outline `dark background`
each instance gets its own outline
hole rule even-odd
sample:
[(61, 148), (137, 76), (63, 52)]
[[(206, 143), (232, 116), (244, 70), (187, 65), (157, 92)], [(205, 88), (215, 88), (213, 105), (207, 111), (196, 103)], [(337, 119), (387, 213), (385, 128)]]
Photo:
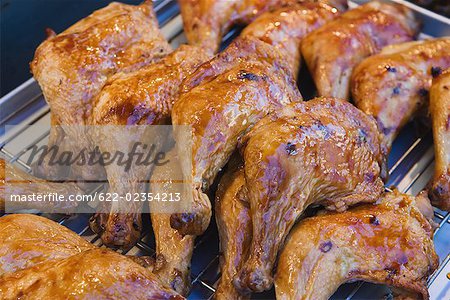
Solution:
[[(80, 19), (85, 17), (95, 10), (105, 6), (112, 1), (108, 0), (1, 0), (1, 12), (0, 21), (1, 25), (0, 40), (0, 65), (1, 69), (0, 74), (0, 90), (1, 96), (6, 94), (27, 80), (32, 77), (29, 68), (29, 63), (32, 59), (36, 48), (45, 38), (44, 28), (50, 28), (59, 33)], [(120, 2), (134, 4), (142, 3), (142, 0), (120, 0)]]

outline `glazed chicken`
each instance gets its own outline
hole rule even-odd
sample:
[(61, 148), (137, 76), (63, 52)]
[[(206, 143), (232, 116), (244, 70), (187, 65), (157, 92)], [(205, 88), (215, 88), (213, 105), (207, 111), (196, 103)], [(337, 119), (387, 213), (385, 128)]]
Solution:
[[(244, 0), (178, 0), (184, 24), (184, 31), (188, 41), (190, 44), (200, 46), (207, 51), (214, 53), (218, 51), (222, 38), (234, 24), (249, 24), (261, 14), (274, 9), (305, 1), (291, 0), (268, 0), (264, 1)], [(319, 2), (326, 3), (342, 11), (347, 9), (347, 0), (331, 0), (327, 1), (323, 1), (307, 1), (310, 2)]]
[(0, 158), (0, 211), (12, 212), (24, 209), (37, 209), (44, 212), (70, 213), (77, 207), (78, 203), (75, 201), (55, 202), (41, 201), (25, 201), (16, 202), (8, 196), (17, 195), (15, 196), (42, 195), (49, 195), (55, 193), (66, 196), (81, 194), (81, 190), (73, 183), (54, 183), (37, 178), (21, 170), (6, 163), (5, 160)]
[[(179, 230), (181, 234), (201, 234), (208, 226), (211, 215), (211, 205), (205, 193), (220, 170), (226, 163), (237, 146), (240, 139), (255, 123), (269, 112), (280, 108), (289, 103), (303, 100), (295, 83), (299, 62), (292, 59), (299, 57), (299, 45), (304, 35), (337, 16), (336, 9), (324, 4), (306, 3), (289, 6), (260, 16), (266, 22), (254, 21), (226, 50), (202, 65), (184, 81), (180, 97), (173, 107), (172, 116), (172, 124), (192, 126), (192, 139), (175, 135), (176, 144), (181, 161), (187, 162), (189, 156), (192, 160), (192, 164), (182, 164), (182, 170), (185, 178), (192, 180), (192, 189), (185, 192), (192, 193), (193, 206), (190, 212), (171, 215), (171, 226)], [(186, 145), (190, 145), (192, 150), (188, 155)], [(275, 29), (270, 24), (278, 24)]]
[[(83, 149), (92, 150), (84, 125), (88, 125), (93, 109), (92, 98), (98, 94), (111, 76), (119, 71), (126, 72), (132, 71), (150, 63), (158, 60), (171, 51), (170, 46), (159, 31), (157, 20), (152, 8), (152, 1), (148, 0), (138, 6), (134, 6), (118, 3), (113, 3), (95, 12), (58, 35), (53, 34), (39, 46), (30, 65), (34, 77), (38, 82), (51, 109), (52, 119), (52, 131), (50, 135), (50, 146), (62, 146), (61, 143), (69, 143), (66, 147), (76, 154), (81, 153)], [(71, 179), (80, 179), (80, 186), (89, 187), (86, 181), (103, 179), (101, 166), (97, 165), (91, 166), (87, 164), (73, 164), (71, 170)], [(48, 162), (49, 154), (42, 164), (35, 166), (35, 173), (47, 178), (60, 179), (66, 169), (59, 166), (51, 166)]]
[(351, 205), (362, 202), (375, 202), (384, 189), (380, 175), (385, 175), (385, 164), (380, 145), (380, 137), (374, 120), (344, 100), (329, 98), (317, 98), (308, 102), (291, 104), (263, 119), (249, 132), (243, 154), (245, 165), (245, 176), (253, 228), (252, 241), (249, 258), (234, 280), (236, 285), (241, 291), (249, 290), (257, 292), (269, 289), (272, 284), (272, 270), (279, 250), (294, 223), (302, 214), (307, 206), (313, 204), (320, 204), (331, 210), (344, 211)]
[[(129, 73), (118, 73), (109, 79), (99, 94), (93, 100), (91, 123), (95, 125), (104, 125), (90, 132), (92, 138), (102, 151), (120, 151), (128, 154), (138, 141), (148, 146), (147, 151), (143, 147), (136, 148), (143, 153), (147, 153), (150, 146), (155, 146), (155, 152), (162, 148), (168, 138), (164, 133), (172, 128), (148, 128), (148, 126), (137, 126), (127, 127), (123, 125), (160, 125), (169, 124), (171, 111), (182, 80), (193, 71), (200, 64), (208, 59), (201, 49), (191, 46), (182, 46), (158, 62)], [(142, 224), (141, 215), (141, 202), (120, 201), (113, 204), (109, 209), (105, 208), (111, 214), (99, 213), (91, 220), (93, 230), (100, 233), (104, 244), (127, 248), (135, 243), (140, 236)], [(134, 162), (127, 171), (123, 166), (116, 163), (105, 166), (109, 185), (109, 191), (123, 195), (145, 192), (145, 179), (149, 177), (152, 166), (140, 165)], [(115, 125), (122, 126), (119, 130)]]
[(29, 268), (0, 276), (0, 293), (3, 299), (111, 299), (179, 299), (185, 299), (169, 288), (162, 285), (153, 273), (133, 261), (118, 253), (105, 249), (91, 249), (66, 258), (44, 262)]
[[(364, 205), (342, 213), (330, 213), (305, 219), (296, 225), (289, 237), (279, 259), (275, 281), (276, 299), (329, 299), (342, 283), (354, 280), (360, 280), (389, 285), (403, 291), (413, 299), (429, 299), (427, 287), (427, 279), (438, 266), (439, 261), (434, 249), (432, 228), (415, 204), (415, 198), (395, 191), (382, 196), (377, 205)], [(428, 201), (428, 208), (432, 208)]]
[(353, 69), (365, 58), (379, 52), (385, 45), (400, 43), (412, 40), (417, 35), (419, 26), (411, 10), (401, 5), (373, 1), (348, 11), (335, 20), (308, 35), (302, 44), (302, 54), (311, 73), (317, 89), (319, 96), (327, 96), (345, 99), (349, 99), (350, 78)]
[[(433, 84), (430, 91), (430, 109), (433, 126), (434, 145), (435, 153), (435, 171), (429, 192), (430, 197), (435, 205), (445, 210), (450, 211), (450, 69), (433, 80)], [(447, 46), (447, 53), (449, 48)]]
[[(153, 271), (164, 284), (169, 286), (182, 295), (188, 295), (191, 285), (191, 274), (190, 269), (195, 237), (191, 235), (182, 235), (170, 226), (170, 213), (166, 211), (176, 207), (169, 207), (168, 202), (150, 202), (151, 221), (155, 238), (156, 246), (156, 264)], [(177, 162), (155, 168), (151, 176), (150, 191), (155, 194), (162, 193), (169, 193), (176, 190), (177, 174), (182, 173)], [(175, 148), (167, 154), (168, 159), (173, 161), (177, 160)], [(154, 184), (160, 180), (161, 184)]]
[(374, 116), (377, 121), (379, 129), (384, 134), (384, 152), (388, 154), (394, 140), (404, 125), (428, 102), (429, 92), (433, 76), (437, 76), (444, 68), (450, 68), (450, 38), (437, 39), (407, 43), (385, 47), (380, 54), (368, 58), (355, 68), (351, 81), (353, 99), (358, 108), (370, 115)]
[(219, 233), (220, 243), (220, 261), (221, 277), (215, 293), (215, 299), (220, 300), (241, 300), (250, 299), (249, 293), (238, 291), (233, 284), (234, 277), (247, 259), (251, 241), (252, 229), (248, 204), (245, 191), (245, 180), (242, 162), (230, 162), (227, 167), (227, 171), (221, 179), (216, 193), (215, 214)]
[(0, 241), (0, 276), (5, 273), (11, 273), (19, 270), (28, 268), (40, 263), (50, 260), (65, 258), (96, 247), (88, 242), (72, 231), (61, 225), (46, 218), (30, 214), (11, 214), (0, 218)]

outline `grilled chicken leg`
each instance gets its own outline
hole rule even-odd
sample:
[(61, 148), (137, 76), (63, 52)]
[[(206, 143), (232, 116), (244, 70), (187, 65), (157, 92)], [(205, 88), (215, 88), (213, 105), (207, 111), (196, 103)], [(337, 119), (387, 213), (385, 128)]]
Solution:
[(411, 10), (398, 4), (391, 4), (373, 1), (348, 11), (335, 20), (308, 35), (302, 44), (302, 52), (317, 88), (319, 96), (327, 96), (348, 99), (349, 95), (350, 78), (353, 68), (359, 64), (363, 59), (378, 52), (386, 45), (404, 42), (412, 40), (418, 32), (418, 24)]
[(409, 292), (423, 299), (429, 299), (426, 283), (428, 277), (438, 266), (438, 257), (434, 250), (432, 238), (433, 229), (416, 206), (414, 197), (395, 192), (385, 194), (377, 205), (364, 205), (342, 213), (331, 213), (305, 219), (294, 227), (279, 258), (275, 282), (277, 299), (328, 299), (342, 283), (353, 280), (360, 280), (389, 285)]
[(403, 126), (416, 114), (420, 107), (428, 102), (428, 91), (431, 85), (433, 75), (437, 75), (446, 68), (450, 68), (450, 38), (437, 39), (407, 43), (385, 47), (380, 54), (368, 58), (355, 68), (352, 78), (352, 93), (355, 104), (366, 113), (375, 117), (377, 121), (379, 129), (384, 134), (384, 152), (388, 154), (394, 140)]
[[(155, 152), (162, 148), (167, 137), (161, 133), (171, 128), (162, 128), (156, 129), (143, 126), (125, 127), (125, 125), (149, 125), (168, 124), (172, 107), (182, 80), (195, 69), (198, 65), (207, 60), (207, 56), (198, 47), (188, 46), (181, 46), (162, 60), (133, 72), (125, 73), (118, 73), (109, 80), (99, 94), (93, 101), (94, 106), (91, 123), (97, 125), (101, 125), (98, 131), (92, 132), (93, 139), (102, 151), (129, 153), (138, 142), (142, 143), (142, 147), (137, 148), (143, 153), (147, 153), (143, 146), (151, 141), (152, 145), (148, 145), (147, 149), (155, 145)], [(109, 215), (97, 214), (92, 221), (93, 227), (97, 231), (104, 229), (101, 233), (103, 242), (108, 245), (125, 247), (126, 248), (134, 244), (140, 235), (142, 223), (140, 212), (140, 202), (121, 201), (113, 204)], [(128, 193), (132, 194), (145, 192), (146, 179), (151, 171), (151, 167), (134, 163), (126, 171), (122, 165), (115, 163), (106, 166), (106, 171), (111, 192), (124, 196)]]
[[(42, 195), (42, 196), (54, 194), (64, 195), (66, 198), (70, 195), (77, 195), (82, 193), (80, 189), (73, 183), (57, 183), (49, 182), (33, 176), (19, 169), (9, 165), (4, 160), (0, 158), (0, 211), (5, 211), (10, 212), (25, 209), (37, 209), (46, 212), (64, 213), (73, 211), (78, 204), (76, 201), (53, 202), (45, 201), (25, 201), (15, 202), (10, 196), (21, 196)], [(9, 204), (5, 204), (7, 200)]]
[[(51, 109), (53, 123), (62, 125), (66, 136), (65, 141), (71, 145), (67, 146), (77, 155), (84, 149), (89, 150), (93, 149), (82, 125), (89, 125), (89, 119), (92, 113), (92, 98), (98, 94), (110, 77), (118, 71), (128, 72), (160, 59), (170, 51), (170, 46), (159, 31), (156, 17), (152, 9), (152, 1), (148, 0), (138, 6), (134, 6), (117, 3), (112, 3), (106, 7), (95, 12), (58, 35), (51, 36), (39, 46), (30, 65), (34, 77), (38, 82)], [(89, 180), (98, 180), (102, 173), (102, 168), (97, 165), (93, 166), (85, 164), (80, 167), (76, 163), (71, 166), (74, 179)], [(60, 170), (45, 170), (50, 167), (46, 160), (43, 165), (36, 167), (36, 171), (55, 176)], [(61, 140), (58, 136), (62, 133), (60, 129), (51, 134), (53, 142)]]
[(81, 299), (169, 299), (174, 300), (184, 298), (168, 288), (162, 285), (152, 272), (120, 254), (106, 249), (93, 249), (62, 259), (53, 260), (41, 263), (29, 268), (12, 273), (5, 274), (0, 277), (0, 293), (5, 300), (14, 299), (68, 299), (72, 298)]
[(221, 254), (220, 259), (221, 277), (215, 295), (215, 299), (222, 300), (250, 299), (250, 294), (238, 291), (233, 284), (233, 279), (248, 257), (248, 253), (251, 241), (252, 229), (248, 204), (245, 191), (245, 180), (242, 162), (231, 162), (227, 165), (229, 169), (221, 179), (216, 193), (215, 214), (219, 233)]
[[(433, 84), (430, 91), (430, 109), (433, 125), (433, 130), (435, 153), (435, 172), (429, 193), (435, 205), (445, 210), (450, 211), (450, 69), (433, 80)], [(447, 53), (449, 48), (447, 46)]]
[(10, 273), (25, 269), (48, 260), (65, 258), (87, 250), (95, 248), (96, 247), (72, 231), (57, 223), (46, 218), (35, 215), (27, 214), (11, 214), (0, 218), (0, 255), (0, 276), (5, 273)]
[[(156, 265), (153, 271), (163, 283), (171, 287), (180, 294), (185, 295), (189, 293), (191, 285), (191, 271), (190, 273), (191, 260), (194, 247), (195, 236), (189, 235), (182, 235), (170, 226), (170, 213), (165, 211), (170, 210), (168, 202), (164, 203), (150, 202), (151, 221), (155, 237), (156, 247)], [(155, 194), (169, 193), (177, 190), (175, 185), (177, 178), (181, 171), (177, 162), (176, 154), (176, 150), (172, 149), (167, 155), (168, 159), (175, 162), (155, 168), (152, 174), (150, 186), (151, 192)], [(164, 182), (161, 184), (154, 184), (159, 181)]]
[[(192, 125), (192, 140), (175, 135), (180, 159), (187, 156), (192, 158), (192, 167), (181, 164), (184, 177), (193, 179), (192, 191), (186, 191), (193, 194), (193, 207), (191, 212), (172, 215), (171, 226), (179, 230), (181, 234), (201, 234), (209, 224), (211, 213), (211, 205), (205, 193), (219, 171), (226, 163), (238, 144), (239, 139), (260, 119), (269, 112), (292, 102), (301, 101), (301, 96), (296, 86), (295, 79), (298, 69), (298, 62), (294, 62), (290, 57), (299, 57), (298, 46), (303, 36), (336, 16), (336, 10), (324, 4), (307, 3), (294, 5), (260, 16), (266, 22), (255, 21), (256, 28), (251, 25), (223, 52), (201, 66), (185, 80), (181, 96), (174, 106), (172, 114), (172, 124)], [(192, 144), (192, 152), (188, 156), (186, 146)], [(279, 24), (274, 30), (270, 24)]]
[[(266, 12), (280, 7), (292, 5), (298, 2), (304, 2), (296, 0), (265, 0), (267, 1), (253, 0), (178, 0), (180, 7), (184, 25), (184, 31), (190, 44), (200, 46), (211, 53), (217, 52), (223, 35), (235, 24), (249, 24), (260, 15)], [(347, 0), (324, 0), (319, 2), (326, 3), (342, 11), (347, 9)], [(311, 3), (317, 1), (307, 1)]]
[(383, 182), (379, 176), (384, 173), (384, 158), (381, 152), (380, 137), (375, 122), (352, 105), (342, 100), (330, 98), (317, 98), (308, 102), (292, 104), (263, 119), (250, 131), (244, 151), (245, 175), (253, 227), (253, 236), (249, 258), (235, 279), (236, 286), (243, 290), (249, 290), (257, 292), (269, 289), (272, 284), (272, 270), (279, 250), (291, 228), (307, 206), (313, 203), (320, 204), (331, 210), (344, 211), (348, 206), (361, 202), (375, 202), (383, 190)]

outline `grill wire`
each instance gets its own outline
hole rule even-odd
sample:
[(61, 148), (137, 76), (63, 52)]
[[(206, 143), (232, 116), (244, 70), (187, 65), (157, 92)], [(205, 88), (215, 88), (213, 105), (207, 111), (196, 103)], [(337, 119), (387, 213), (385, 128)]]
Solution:
[[(191, 271), (192, 289), (188, 299), (211, 299), (214, 294), (216, 285), (220, 275), (219, 266), (219, 251), (218, 247), (219, 241), (215, 221), (213, 217), (211, 224), (204, 234), (196, 239)], [(397, 161), (389, 170), (390, 178), (387, 186), (397, 186), (403, 192), (408, 192), (421, 176), (432, 167), (433, 159), (432, 153), (425, 163), (425, 167), (412, 178), (408, 180), (408, 184), (402, 188), (397, 185), (405, 178), (406, 174), (424, 153), (424, 148), (430, 150), (431, 135), (429, 131), (424, 138), (418, 138), (399, 156)], [(39, 134), (19, 150), (14, 152), (8, 150), (8, 145), (16, 142), (26, 134), (28, 126), (48, 121), (50, 113), (48, 106), (46, 106), (26, 120), (26, 124), (18, 130), (0, 142), (0, 151), (2, 156), (11, 163), (15, 164), (31, 173), (31, 167), (22, 159), (36, 144), (45, 144), (49, 134), (49, 130)], [(100, 247), (104, 247), (99, 237), (90, 230), (88, 223), (90, 215), (86, 214), (81, 214), (70, 216), (58, 214), (45, 214), (37, 213), (71, 229), (90, 242)], [(135, 246), (127, 250), (118, 250), (121, 254), (154, 256), (155, 252), (155, 243), (148, 215), (143, 217), (144, 229), (141, 238)], [(155, 10), (158, 16), (159, 23), (162, 28), (170, 23), (180, 23), (179, 7), (174, 0), (160, 0), (155, 2)], [(346, 292), (341, 292), (339, 298), (352, 299), (363, 286), (371, 284), (360, 282), (343, 285)], [(450, 213), (434, 208), (435, 221), (440, 225), (436, 230), (435, 235), (440, 234), (445, 224), (450, 224)], [(182, 28), (178, 28), (167, 34), (171, 44), (175, 47), (184, 41)], [(226, 46), (240, 32), (235, 28), (224, 37), (222, 48)], [(272, 288), (272, 291), (253, 295), (254, 299), (274, 299), (274, 292)], [(32, 103), (36, 101), (44, 101), (42, 93), (30, 99), (26, 103)], [(429, 286), (433, 281), (440, 270), (450, 258), (449, 255), (434, 275), (429, 280)], [(101, 185), (97, 190), (102, 189)], [(17, 110), (16, 114), (21, 113)]]

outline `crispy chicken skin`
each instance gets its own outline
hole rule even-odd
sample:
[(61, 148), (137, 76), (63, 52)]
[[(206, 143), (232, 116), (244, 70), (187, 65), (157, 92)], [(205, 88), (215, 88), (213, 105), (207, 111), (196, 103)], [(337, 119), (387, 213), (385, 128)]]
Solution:
[[(184, 31), (190, 44), (200, 46), (207, 51), (214, 53), (218, 51), (222, 38), (234, 24), (249, 24), (260, 15), (268, 11), (284, 6), (287, 6), (304, 1), (292, 0), (198, 0), (178, 0), (180, 7), (184, 25)], [(322, 1), (307, 1), (310, 2), (320, 2), (328, 4), (342, 11), (347, 9), (347, 0), (324, 0)]]
[[(171, 228), (170, 223), (170, 213), (161, 212), (161, 210), (168, 207), (158, 207), (158, 203), (150, 202), (151, 221), (155, 238), (156, 246), (156, 265), (153, 271), (164, 284), (171, 287), (180, 294), (185, 295), (189, 293), (191, 286), (191, 262), (194, 246), (195, 236), (191, 235), (182, 235), (175, 229)], [(176, 178), (174, 178), (174, 174), (181, 172), (178, 164), (166, 164), (166, 165), (155, 168), (151, 177), (150, 189), (154, 194), (175, 191), (174, 183), (176, 182)], [(172, 149), (167, 156), (171, 160), (176, 159), (176, 149)], [(164, 183), (160, 185), (151, 185), (157, 181), (163, 181)]]
[(104, 299), (185, 299), (168, 288), (163, 286), (154, 274), (138, 264), (118, 253), (105, 249), (92, 249), (67, 258), (45, 262), (17, 272), (5, 274), (0, 277), (0, 293), (3, 299)]
[[(157, 20), (152, 8), (152, 1), (148, 0), (138, 6), (134, 6), (118, 3), (113, 3), (78, 22), (60, 34), (51, 36), (38, 47), (33, 60), (30, 65), (34, 77), (38, 82), (51, 109), (53, 125), (89, 124), (88, 120), (92, 112), (92, 99), (103, 87), (111, 76), (119, 71), (128, 72), (142, 67), (161, 58), (171, 50), (167, 42), (159, 31)], [(65, 134), (69, 136), (65, 141), (71, 143), (70, 147), (76, 154), (82, 149), (91, 149), (85, 132), (80, 126), (65, 126)], [(96, 167), (90, 168), (84, 164), (80, 169), (75, 163), (72, 167), (73, 177), (85, 180), (98, 180), (101, 168)], [(35, 170), (38, 174), (57, 178), (59, 171), (45, 163), (40, 166), (36, 166)], [(52, 132), (51, 137), (51, 142), (57, 142), (64, 138), (58, 137), (61, 132)]]
[(351, 81), (353, 99), (358, 108), (370, 115), (374, 116), (377, 121), (379, 129), (384, 134), (384, 151), (388, 154), (394, 140), (403, 126), (414, 116), (421, 107), (428, 103), (428, 91), (431, 85), (433, 74), (436, 75), (446, 68), (450, 68), (450, 38), (436, 39), (407, 43), (385, 47), (379, 54), (366, 59), (355, 68)]
[(297, 224), (290, 234), (279, 259), (275, 281), (276, 295), (277, 299), (328, 299), (342, 283), (353, 280), (363, 280), (392, 286), (413, 294), (422, 299), (429, 299), (426, 282), (428, 277), (438, 266), (439, 261), (432, 242), (433, 229), (415, 205), (415, 198), (398, 192), (384, 194), (376, 205), (364, 205), (342, 213), (330, 213), (306, 219)]
[(5, 208), (5, 202), (9, 197), (9, 195), (28, 195), (37, 194), (48, 195), (52, 193), (56, 193), (67, 196), (81, 194), (81, 190), (73, 183), (52, 183), (33, 176), (21, 170), (6, 163), (5, 160), (0, 158), (0, 211), (3, 211), (7, 208), (9, 212), (22, 209), (38, 209), (42, 211), (64, 213), (74, 209), (79, 204), (75, 201), (57, 202), (41, 202), (35, 201), (17, 202), (19, 203), (11, 202)]
[(433, 80), (433, 84), (430, 91), (430, 111), (432, 119), (435, 155), (435, 171), (429, 192), (430, 197), (435, 205), (445, 210), (450, 211), (450, 69)]
[(50, 260), (65, 258), (96, 247), (88, 242), (72, 231), (63, 226), (46, 218), (35, 215), (27, 214), (11, 214), (0, 218), (0, 241), (0, 276), (5, 273), (11, 273), (19, 270), (28, 268), (45, 261)]
[[(192, 188), (193, 200), (192, 212), (172, 215), (171, 225), (183, 234), (201, 234), (208, 226), (211, 215), (211, 205), (205, 193), (219, 171), (225, 164), (237, 146), (240, 138), (260, 119), (269, 112), (290, 103), (303, 100), (296, 86), (295, 77), (298, 71), (298, 62), (293, 62), (289, 57), (298, 57), (298, 46), (303, 36), (336, 16), (336, 10), (325, 4), (294, 4), (289, 10), (283, 9), (283, 13), (276, 11), (261, 16), (266, 22), (255, 21), (254, 26), (267, 28), (267, 36), (255, 28), (250, 27), (223, 52), (201, 66), (184, 81), (182, 92), (172, 111), (172, 124), (192, 125), (192, 142), (175, 135), (180, 159), (186, 151), (186, 145), (192, 144), (192, 169), (182, 163), (182, 170), (185, 178), (192, 178), (193, 183)], [(276, 32), (267, 25), (274, 21), (280, 23), (279, 37), (275, 38)], [(290, 51), (292, 42), (297, 43), (297, 49), (292, 54)]]
[[(98, 95), (93, 101), (94, 105), (91, 123), (95, 125), (161, 125), (169, 123), (172, 106), (177, 97), (180, 85), (183, 79), (208, 58), (202, 50), (193, 46), (182, 46), (158, 62), (144, 67), (136, 71), (127, 73), (118, 73), (111, 77)], [(140, 213), (131, 213), (141, 210), (136, 206), (143, 204), (139, 202), (124, 203), (122, 200), (120, 209), (113, 204), (110, 215), (100, 214), (95, 215), (91, 222), (95, 231), (102, 234), (102, 240), (106, 245), (128, 247), (134, 244), (140, 236), (142, 222)], [(151, 171), (151, 167), (133, 164), (130, 170), (125, 171), (123, 167), (117, 164), (106, 165), (106, 172), (111, 192), (120, 194), (145, 192), (145, 184), (142, 179), (147, 178)], [(103, 151), (119, 150), (127, 154), (136, 142), (148, 143), (145, 134), (154, 134), (146, 132), (142, 126), (135, 131), (129, 130), (131, 135), (114, 133), (103, 129), (98, 132), (91, 134), (102, 152)], [(165, 137), (157, 139), (152, 135), (152, 144), (160, 149)]]
[(242, 162), (229, 162), (227, 171), (221, 179), (216, 193), (215, 214), (219, 233), (220, 243), (220, 261), (221, 277), (215, 293), (215, 299), (220, 300), (241, 300), (250, 299), (250, 295), (237, 290), (233, 284), (233, 279), (248, 257), (248, 253), (251, 241), (252, 230), (249, 207), (246, 197), (245, 188), (245, 180)]
[(398, 4), (390, 4), (373, 1), (348, 11), (335, 20), (306, 36), (301, 48), (303, 56), (315, 82), (319, 96), (329, 96), (344, 99), (349, 99), (349, 92), (350, 78), (353, 68), (365, 58), (378, 52), (386, 45), (404, 42), (412, 40), (418, 32), (419, 27), (411, 10)]
[(291, 104), (263, 119), (250, 131), (243, 155), (245, 163), (245, 175), (251, 214), (253, 233), (250, 255), (244, 266), (235, 278), (235, 285), (242, 290), (248, 289), (257, 292), (269, 289), (272, 284), (272, 271), (278, 252), (291, 228), (307, 206), (313, 203), (323, 205), (329, 210), (345, 211), (348, 206), (362, 202), (375, 202), (383, 190), (383, 182), (379, 176), (384, 173), (384, 157), (381, 152), (380, 137), (374, 120), (344, 100), (329, 98), (317, 98), (308, 102)]

